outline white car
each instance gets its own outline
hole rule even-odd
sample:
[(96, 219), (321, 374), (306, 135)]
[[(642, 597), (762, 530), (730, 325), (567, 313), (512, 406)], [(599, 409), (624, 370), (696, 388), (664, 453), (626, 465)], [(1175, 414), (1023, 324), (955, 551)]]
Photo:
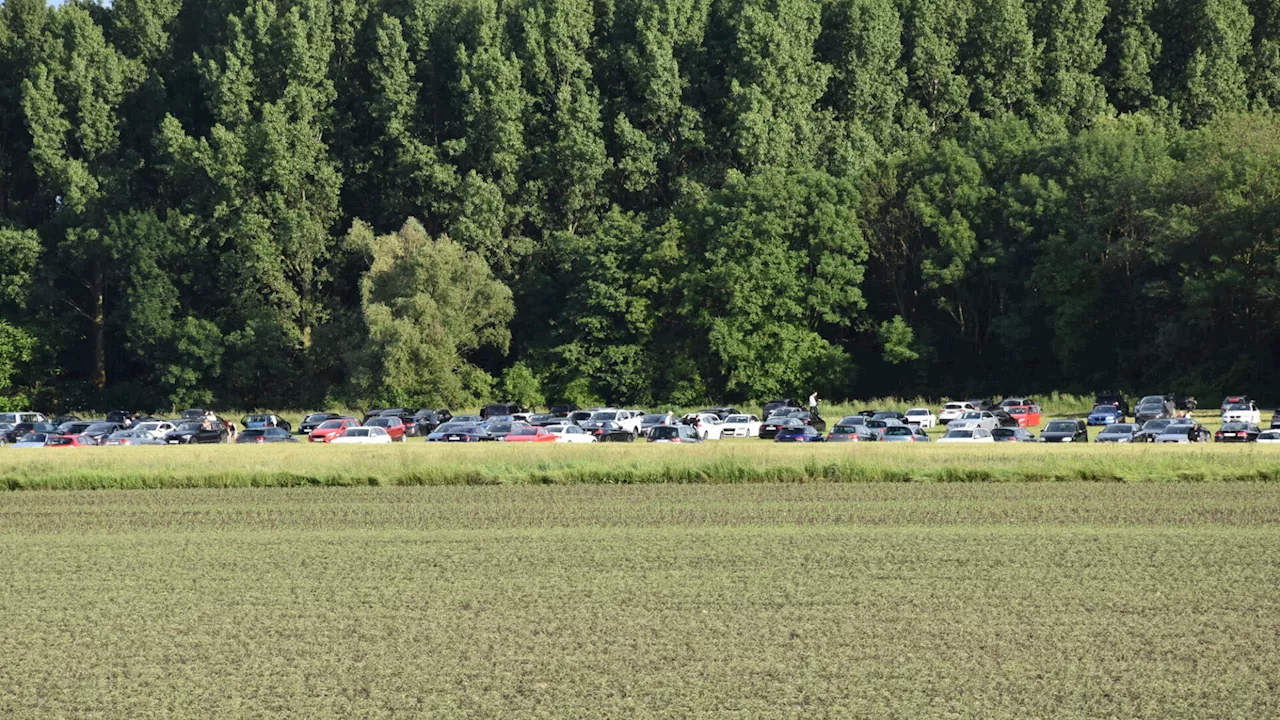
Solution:
[(968, 411), (963, 413), (948, 423), (948, 429), (966, 429), (981, 428), (989, 431), (994, 429), (999, 426), (999, 422), (993, 413), (989, 411), (978, 411)]
[(581, 424), (591, 427), (599, 427), (599, 423), (610, 422), (615, 422), (624, 429), (635, 435), (639, 435), (641, 422), (644, 413), (638, 411), (608, 408), (595, 411), (589, 419)]
[(25, 423), (39, 423), (48, 422), (48, 418), (44, 414), (36, 412), (10, 412), (6, 413), (0, 413), (0, 423), (18, 424)]
[(684, 416), (681, 423), (692, 427), (697, 435), (703, 440), (718, 440), (722, 438), (723, 432), (722, 424), (718, 416), (710, 413), (691, 413)]
[(1256, 442), (1261, 443), (1273, 443), (1280, 444), (1280, 429), (1274, 430), (1266, 430), (1260, 433)]
[(994, 443), (994, 439), (990, 431), (982, 428), (966, 428), (964, 429), (950, 429), (940, 438), (935, 442), (944, 443)]
[(923, 429), (933, 428), (937, 425), (938, 419), (928, 408), (911, 408), (905, 412), (907, 425), (917, 425)]
[(938, 421), (945, 426), (966, 412), (978, 411), (971, 403), (963, 402), (953, 402), (944, 404), (942, 412), (938, 415)]
[(1223, 423), (1232, 422), (1243, 422), (1257, 424), (1261, 423), (1261, 413), (1257, 406), (1252, 402), (1242, 402), (1238, 403), (1230, 403), (1222, 413), (1221, 418)]
[(741, 437), (745, 438), (758, 437), (760, 424), (759, 416), (742, 414), (727, 416), (720, 425), (721, 437)]
[(552, 425), (545, 428), (548, 433), (556, 436), (555, 442), (560, 443), (591, 443), (596, 442), (595, 436), (585, 431), (580, 427), (576, 425)]
[(392, 438), (383, 427), (376, 426), (348, 427), (342, 434), (330, 441), (330, 444), (392, 444)]
[(134, 426), (130, 429), (139, 437), (162, 438), (177, 428), (173, 423), (165, 421), (145, 421)]

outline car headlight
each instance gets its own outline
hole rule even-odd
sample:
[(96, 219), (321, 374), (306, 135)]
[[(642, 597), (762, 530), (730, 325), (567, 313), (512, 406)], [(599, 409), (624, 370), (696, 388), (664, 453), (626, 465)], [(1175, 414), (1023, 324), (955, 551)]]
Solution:
[(1060, 442), (1072, 442), (1074, 438), (1070, 437), (1063, 437)]

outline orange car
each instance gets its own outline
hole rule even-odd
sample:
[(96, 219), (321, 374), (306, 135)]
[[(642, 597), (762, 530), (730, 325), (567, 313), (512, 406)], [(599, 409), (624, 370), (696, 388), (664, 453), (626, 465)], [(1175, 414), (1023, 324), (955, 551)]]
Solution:
[(547, 431), (545, 427), (523, 426), (519, 426), (512, 429), (510, 433), (503, 438), (503, 442), (518, 442), (535, 443), (542, 442), (553, 443), (557, 441), (557, 436)]
[(360, 426), (360, 421), (350, 416), (337, 419), (329, 420), (322, 423), (318, 426), (309, 434), (309, 442), (323, 442), (327, 443), (342, 434), (347, 428)]
[(96, 447), (97, 445), (88, 435), (51, 435), (46, 439), (45, 448), (60, 447)]
[(1026, 405), (1024, 406), (1013, 406), (1006, 408), (1007, 412), (1018, 421), (1019, 427), (1023, 428), (1036, 427), (1042, 422), (1040, 406), (1036, 405)]

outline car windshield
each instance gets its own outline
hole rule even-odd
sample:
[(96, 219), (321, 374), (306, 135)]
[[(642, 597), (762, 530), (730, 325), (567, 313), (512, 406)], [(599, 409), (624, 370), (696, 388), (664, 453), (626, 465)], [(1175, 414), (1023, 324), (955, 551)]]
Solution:
[(981, 419), (981, 413), (973, 411), (963, 413), (959, 418), (960, 419), (964, 420), (971, 419)]
[(1244, 403), (1231, 403), (1226, 410), (1231, 411), (1246, 411), (1250, 409), (1249, 405)]
[(888, 427), (885, 432), (885, 436), (905, 436), (914, 434), (912, 430), (904, 426)]
[(865, 424), (866, 418), (862, 416), (846, 416), (839, 421), (838, 425), (849, 426), (857, 426)]
[(510, 435), (517, 436), (534, 436), (538, 434), (537, 429), (532, 427), (517, 427), (511, 430)]
[(749, 423), (750, 420), (749, 416), (743, 415), (730, 415), (723, 421), (727, 424), (734, 424)]
[(387, 427), (395, 426), (396, 418), (385, 417), (381, 417), (370, 420), (366, 425), (370, 426)]
[(1094, 408), (1094, 413), (1103, 414), (1115, 414), (1117, 410), (1116, 406), (1112, 405), (1101, 405)]
[(1046, 432), (1073, 432), (1077, 429), (1077, 425), (1075, 423), (1068, 421), (1054, 421), (1049, 423), (1046, 428)]
[(1101, 434), (1131, 434), (1134, 430), (1135, 426), (1127, 424), (1117, 424), (1106, 427)]
[(832, 434), (852, 434), (856, 432), (856, 426), (840, 425), (836, 425), (831, 430)]
[(1143, 431), (1154, 431), (1161, 430), (1171, 424), (1173, 420), (1167, 419), (1158, 419), (1149, 421), (1143, 425)]
[(69, 437), (59, 436), (55, 436), (47, 438), (46, 444), (50, 446), (64, 446), (73, 444), (73, 439)]
[(529, 421), (533, 423), (539, 423), (546, 422), (558, 419), (554, 414), (535, 414), (530, 417)]
[(1280, 429), (1275, 431), (1265, 431), (1259, 434), (1259, 439), (1280, 440)]
[(512, 423), (508, 422), (502, 422), (498, 423), (493, 423), (487, 426), (490, 433), (509, 433), (512, 429)]
[(22, 437), (21, 442), (28, 443), (42, 443), (46, 442), (48, 435), (44, 433), (28, 433)]
[(337, 429), (343, 426), (343, 421), (334, 419), (326, 421), (320, 425), (317, 429)]
[(201, 423), (182, 423), (177, 429), (178, 431), (187, 432), (195, 432), (201, 429)]
[(349, 428), (342, 434), (346, 437), (366, 437), (370, 436), (370, 431), (366, 428)]
[(249, 415), (244, 418), (244, 423), (256, 423), (267, 422), (271, 419), (269, 415)]
[(1221, 426), (1221, 430), (1229, 432), (1246, 431), (1249, 429), (1247, 424), (1239, 422), (1233, 422), (1231, 423), (1226, 423)]
[(590, 419), (593, 413), (585, 411), (578, 411), (570, 414), (569, 419), (574, 422), (581, 422)]
[(971, 438), (975, 435), (972, 430), (951, 430), (946, 433), (944, 437), (949, 438)]
[(666, 418), (666, 414), (647, 414), (642, 416), (641, 423), (644, 424), (654, 424), (663, 422)]
[(651, 433), (651, 438), (662, 439), (670, 439), (680, 437), (679, 429), (672, 426), (662, 426), (654, 429)]
[(995, 437), (1006, 437), (1015, 435), (1016, 431), (1012, 429), (1006, 428), (998, 428), (992, 431), (992, 435)]
[(948, 410), (959, 411), (964, 409), (963, 404), (957, 403), (948, 403), (944, 406), (944, 410)]
[(96, 423), (89, 426), (86, 431), (88, 433), (102, 433), (113, 432), (116, 428), (115, 424), (109, 423)]
[(320, 413), (314, 413), (316, 414), (311, 414), (306, 417), (303, 422), (312, 423), (318, 423), (330, 418), (330, 414)]
[(241, 432), (240, 435), (242, 437), (257, 437), (266, 435), (266, 431), (263, 429), (248, 429)]
[(1150, 403), (1146, 404), (1138, 405), (1138, 412), (1143, 413), (1154, 413), (1161, 412), (1165, 409), (1162, 404), (1153, 404)]
[(926, 409), (911, 409), (904, 413), (908, 416), (924, 416), (930, 414), (930, 411)]
[(437, 427), (436, 434), (440, 434), (458, 431), (463, 429), (467, 426), (461, 423), (450, 422)]
[(597, 412), (590, 416), (590, 420), (597, 422), (601, 422), (613, 420), (617, 418), (617, 412), (613, 411), (603, 411), (601, 412)]

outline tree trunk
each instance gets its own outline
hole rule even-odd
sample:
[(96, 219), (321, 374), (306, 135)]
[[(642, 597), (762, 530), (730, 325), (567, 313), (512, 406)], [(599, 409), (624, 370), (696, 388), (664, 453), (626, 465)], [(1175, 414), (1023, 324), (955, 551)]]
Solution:
[(94, 345), (94, 365), (92, 380), (94, 386), (100, 390), (104, 388), (106, 382), (105, 361), (105, 319), (102, 277), (98, 276), (93, 288), (92, 330)]

